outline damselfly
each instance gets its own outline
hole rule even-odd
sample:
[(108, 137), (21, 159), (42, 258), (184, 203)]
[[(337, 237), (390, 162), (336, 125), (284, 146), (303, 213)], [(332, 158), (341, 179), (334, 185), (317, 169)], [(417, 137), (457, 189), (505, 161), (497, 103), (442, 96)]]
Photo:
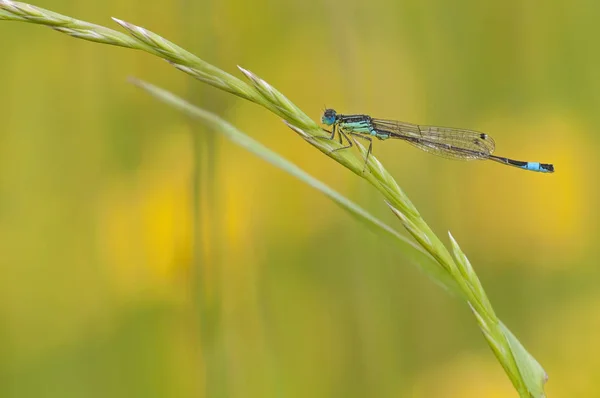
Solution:
[(398, 121), (378, 119), (363, 114), (349, 115), (338, 114), (334, 109), (326, 109), (322, 117), (322, 122), (326, 125), (333, 127), (329, 139), (334, 140), (337, 132), (340, 142), (343, 146), (343, 137), (347, 141), (347, 145), (333, 151), (349, 148), (353, 146), (352, 140), (347, 135), (352, 135), (367, 140), (369, 144), (365, 161), (365, 167), (372, 149), (372, 137), (384, 140), (391, 138), (404, 140), (422, 150), (447, 158), (465, 160), (471, 160), (475, 159), (484, 160), (488, 159), (500, 163), (531, 171), (549, 173), (554, 172), (554, 166), (550, 164), (512, 160), (508, 158), (496, 156), (492, 154), (495, 148), (495, 142), (488, 134), (477, 131), (433, 126), (422, 126)]

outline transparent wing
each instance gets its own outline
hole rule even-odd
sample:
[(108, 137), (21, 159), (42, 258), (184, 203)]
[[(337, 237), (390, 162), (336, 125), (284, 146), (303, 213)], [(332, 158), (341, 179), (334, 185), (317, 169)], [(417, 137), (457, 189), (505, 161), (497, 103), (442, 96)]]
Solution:
[(424, 151), (448, 158), (465, 160), (480, 159), (486, 159), (492, 154), (495, 148), (495, 143), (491, 136), (484, 133), (476, 131), (435, 126), (422, 126), (398, 121), (377, 119), (372, 119), (373, 126), (377, 131), (389, 133), (391, 137), (404, 140)]

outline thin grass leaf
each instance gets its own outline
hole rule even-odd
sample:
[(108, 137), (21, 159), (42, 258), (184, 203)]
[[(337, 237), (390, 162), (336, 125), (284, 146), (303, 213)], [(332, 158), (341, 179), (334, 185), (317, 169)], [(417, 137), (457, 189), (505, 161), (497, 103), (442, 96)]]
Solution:
[[(453, 243), (456, 260), (423, 219), (415, 207), (390, 174), (374, 156), (370, 156), (365, 172), (363, 172), (363, 157), (356, 155), (355, 151), (331, 151), (340, 147), (339, 142), (322, 140), (326, 136), (319, 126), (282, 94), (262, 79), (245, 69), (239, 68), (249, 80), (248, 84), (212, 65), (158, 35), (145, 29), (120, 20), (115, 20), (133, 36), (127, 36), (109, 29), (74, 19), (23, 3), (6, 0), (0, 0), (0, 19), (34, 23), (44, 25), (77, 38), (108, 44), (143, 50), (167, 60), (179, 69), (204, 82), (265, 107), (284, 119), (287, 125), (312, 145), (374, 186), (382, 195), (391, 209), (428, 253), (436, 260), (440, 275), (447, 274), (459, 288), (461, 295), (472, 309), (487, 341), (521, 397), (543, 397), (543, 385), (546, 381), (545, 372), (494, 314), (490, 303), (470, 264), (453, 239)], [(357, 143), (357, 147), (364, 153), (364, 148)]]

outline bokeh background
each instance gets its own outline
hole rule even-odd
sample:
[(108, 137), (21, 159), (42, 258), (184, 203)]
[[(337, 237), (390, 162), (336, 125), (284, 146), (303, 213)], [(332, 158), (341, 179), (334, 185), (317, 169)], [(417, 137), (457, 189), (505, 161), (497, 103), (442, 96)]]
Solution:
[[(374, 188), (308, 145), (266, 110), (198, 82), (149, 54), (77, 40), (40, 26), (0, 21), (0, 396), (7, 397), (502, 397), (518, 396), (485, 342), (468, 308), (433, 284), (397, 251), (316, 191), (157, 102), (125, 82), (133, 75), (164, 87), (216, 113), (397, 228), (401, 228)], [(73, 17), (117, 28), (108, 17), (115, 16), (157, 32), (234, 75), (238, 64), (262, 76), (317, 120), (325, 105), (343, 112), (488, 131), (497, 141), (497, 154), (518, 159), (555, 163), (556, 174), (542, 175), (486, 162), (459, 162), (438, 158), (399, 142), (375, 142), (375, 151), (440, 237), (450, 229), (476, 269), (498, 314), (549, 373), (548, 397), (600, 397), (600, 340), (598, 134), (600, 122), (600, 3), (589, 1), (373, 0), (369, 1), (241, 0), (156, 1), (108, 0), (101, 2), (38, 0), (35, 4)]]

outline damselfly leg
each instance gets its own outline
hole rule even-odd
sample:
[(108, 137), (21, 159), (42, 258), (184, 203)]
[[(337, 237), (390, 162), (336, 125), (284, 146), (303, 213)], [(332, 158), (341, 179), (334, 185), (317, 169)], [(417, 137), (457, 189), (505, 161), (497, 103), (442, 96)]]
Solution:
[(322, 130), (331, 134), (329, 137), (324, 137), (320, 136), (316, 137), (312, 137), (315, 139), (319, 139), (331, 141), (335, 140), (336, 133), (338, 134), (339, 140), (340, 145), (343, 145), (343, 138), (345, 138), (348, 144), (348, 145), (337, 148), (330, 151), (329, 153), (335, 152), (339, 150), (351, 148), (353, 145), (352, 141), (349, 138), (342, 130), (338, 128), (337, 124), (332, 125), (332, 131), (327, 130), (322, 128)]
[(365, 157), (365, 162), (363, 168), (363, 173), (365, 172), (368, 162), (369, 157), (372, 152), (372, 144), (373, 146), (372, 138), (358, 133), (349, 133), (352, 135), (365, 140), (369, 142), (367, 153)]

